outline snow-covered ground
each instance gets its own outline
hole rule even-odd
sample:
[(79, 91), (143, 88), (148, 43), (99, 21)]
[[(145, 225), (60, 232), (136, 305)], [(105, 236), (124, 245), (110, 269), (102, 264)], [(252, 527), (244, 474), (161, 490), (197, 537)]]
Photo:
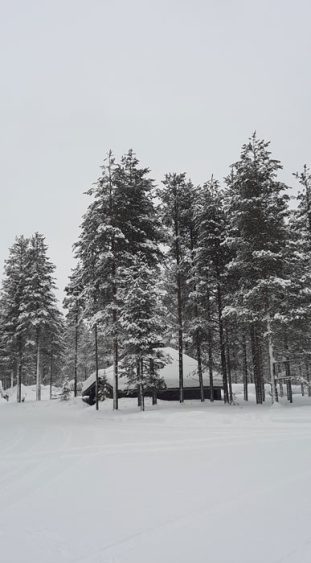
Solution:
[(197, 401), (184, 404), (161, 403), (153, 408), (148, 401), (145, 413), (138, 412), (135, 400), (121, 399), (119, 413), (112, 413), (110, 400), (102, 404), (99, 413), (79, 400), (66, 402), (50, 401), (0, 404), (0, 563), (285, 563), (311, 563), (311, 509), (310, 486), (311, 464), (311, 399), (295, 397), (293, 406), (284, 401), (278, 406), (239, 405), (230, 407), (219, 403), (202, 405)]
[[(34, 401), (36, 398), (36, 385), (26, 386), (22, 384), (21, 389), (21, 396), (24, 401)], [(17, 396), (17, 388), (15, 385), (12, 390), (12, 388), (7, 389), (2, 392), (9, 396), (9, 402), (16, 402)], [(41, 394), (42, 400), (48, 400), (50, 397), (50, 387), (47, 385), (41, 385)], [(61, 391), (61, 389), (53, 386), (52, 389), (52, 395), (57, 396)], [(0, 395), (0, 403), (7, 402)]]

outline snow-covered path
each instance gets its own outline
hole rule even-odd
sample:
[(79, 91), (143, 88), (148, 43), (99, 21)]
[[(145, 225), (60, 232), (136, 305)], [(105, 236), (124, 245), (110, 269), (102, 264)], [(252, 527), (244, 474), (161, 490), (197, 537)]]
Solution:
[(121, 400), (121, 412), (112, 414), (110, 401), (105, 402), (99, 413), (79, 401), (66, 403), (44, 401), (40, 403), (6, 404), (0, 406), (0, 563), (192, 563), (311, 563), (311, 508), (310, 487), (311, 465), (311, 399), (303, 398), (292, 406), (268, 407), (228, 407), (218, 404), (201, 406), (199, 402), (178, 405), (162, 404), (141, 414), (129, 401)]

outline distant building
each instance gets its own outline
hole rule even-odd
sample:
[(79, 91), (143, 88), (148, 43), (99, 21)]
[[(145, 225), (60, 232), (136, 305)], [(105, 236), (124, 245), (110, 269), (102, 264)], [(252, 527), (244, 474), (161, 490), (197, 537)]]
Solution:
[[(166, 347), (160, 349), (167, 363), (159, 370), (159, 374), (164, 382), (164, 388), (157, 391), (157, 398), (161, 400), (179, 400), (179, 382), (178, 359), (178, 351), (170, 347)], [(183, 353), (184, 391), (184, 399), (200, 399), (200, 391), (197, 367), (197, 361)], [(112, 397), (113, 387), (113, 365), (106, 369), (99, 370), (99, 381), (102, 386), (105, 386), (105, 393), (107, 397)], [(82, 399), (86, 402), (91, 405), (95, 403), (95, 372), (83, 383), (82, 392)], [(126, 377), (122, 376), (119, 379), (119, 384), (118, 397), (137, 397), (138, 392), (137, 387), (129, 384)], [(214, 378), (214, 400), (221, 400), (222, 383), (219, 375), (215, 373)], [(210, 399), (210, 390), (209, 373), (203, 372), (204, 394), (205, 398)], [(145, 396), (151, 396), (153, 392), (145, 390)]]

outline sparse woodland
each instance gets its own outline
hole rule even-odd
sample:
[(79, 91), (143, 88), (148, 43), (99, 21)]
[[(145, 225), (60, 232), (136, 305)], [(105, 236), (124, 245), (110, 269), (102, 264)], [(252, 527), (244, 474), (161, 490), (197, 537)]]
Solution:
[[(209, 372), (212, 401), (213, 374), (220, 373), (223, 380), (225, 402), (233, 403), (232, 383), (244, 382), (244, 399), (248, 399), (248, 382), (255, 383), (257, 404), (265, 401), (265, 383), (271, 383), (272, 400), (287, 391), (290, 398), (292, 381), (300, 382), (304, 391), (310, 394), (311, 343), (311, 170), (306, 166), (292, 177), (299, 189), (296, 202), (290, 202), (288, 187), (278, 179), (282, 164), (271, 156), (268, 143), (254, 136), (242, 147), (240, 159), (231, 166), (227, 177), (221, 182), (212, 177), (199, 187), (184, 173), (168, 173), (160, 185), (155, 184), (149, 170), (142, 165), (132, 150), (117, 161), (110, 151), (104, 162), (98, 179), (87, 192), (89, 203), (81, 224), (80, 235), (74, 247), (76, 262), (65, 291), (64, 314), (60, 311), (55, 295), (54, 266), (49, 259), (44, 236), (38, 232), (29, 239), (19, 235), (10, 250), (5, 266), (0, 300), (0, 377), (5, 387), (16, 383), (20, 402), (22, 384), (36, 384), (39, 401), (41, 384), (59, 384), (65, 379), (73, 380), (74, 395), (78, 390), (78, 383), (102, 367), (114, 365), (114, 408), (118, 409), (118, 379), (124, 372), (139, 388), (142, 402), (144, 388), (159, 385), (155, 348), (169, 344), (179, 349), (179, 373), (180, 401), (183, 401), (183, 351), (198, 360), (198, 378), (204, 400), (202, 373)], [(286, 390), (279, 376), (286, 374)]]

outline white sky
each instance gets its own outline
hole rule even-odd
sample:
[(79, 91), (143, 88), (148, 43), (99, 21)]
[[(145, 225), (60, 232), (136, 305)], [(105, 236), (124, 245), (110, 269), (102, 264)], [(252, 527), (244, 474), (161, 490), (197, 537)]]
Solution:
[(239, 157), (240, 148), (255, 128), (261, 138), (271, 139), (273, 155), (284, 163), (283, 180), (295, 185), (291, 173), (311, 161), (311, 78), (310, 67), (311, 45), (311, 1), (304, 0), (0, 0), (0, 187), (1, 193), (0, 224), (0, 269), (16, 234), (29, 235), (38, 230), (46, 235), (52, 260), (56, 263), (59, 288), (63, 289), (73, 263), (71, 248), (79, 233), (78, 227), (89, 200), (83, 193), (98, 176), (100, 165), (109, 147), (119, 156), (132, 146), (144, 165), (149, 166), (158, 182), (168, 171), (187, 171), (195, 182), (202, 182), (212, 174), (221, 179), (227, 173), (229, 165)]

